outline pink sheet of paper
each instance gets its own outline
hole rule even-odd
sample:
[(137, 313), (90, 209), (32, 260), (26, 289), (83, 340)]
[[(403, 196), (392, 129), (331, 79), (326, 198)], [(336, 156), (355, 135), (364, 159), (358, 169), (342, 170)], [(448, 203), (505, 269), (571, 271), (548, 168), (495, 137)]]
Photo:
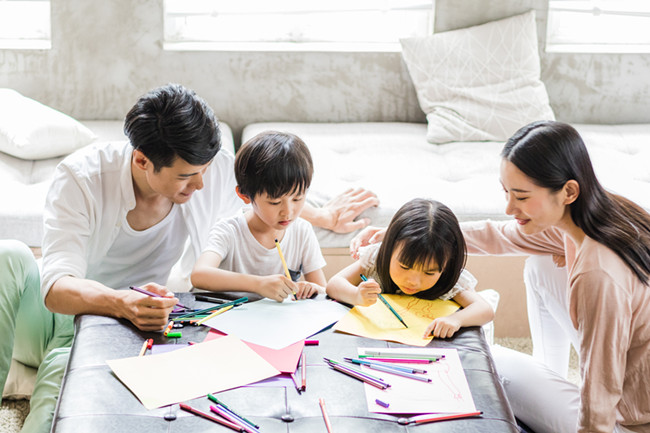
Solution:
[[(278, 370), (283, 373), (295, 373), (304, 345), (304, 339), (281, 349), (275, 349), (244, 341), (244, 343)], [(211, 329), (204, 340), (205, 341), (209, 341), (227, 335), (217, 330)]]

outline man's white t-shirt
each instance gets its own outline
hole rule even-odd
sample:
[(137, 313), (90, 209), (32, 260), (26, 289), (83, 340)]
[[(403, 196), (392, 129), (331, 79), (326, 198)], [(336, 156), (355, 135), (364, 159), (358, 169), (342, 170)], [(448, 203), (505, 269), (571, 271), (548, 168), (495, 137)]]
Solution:
[[(217, 253), (222, 259), (218, 268), (244, 274), (263, 276), (267, 275), (284, 274), (284, 268), (278, 252), (276, 248), (269, 249), (260, 244), (250, 231), (244, 213), (236, 216), (218, 221), (212, 227), (205, 251), (212, 251)], [(279, 243), (293, 280), (296, 281), (301, 274), (305, 274), (315, 271), (324, 267), (326, 263), (322, 255), (316, 236), (310, 223), (298, 217), (285, 231), (284, 237)]]
[(124, 289), (130, 286), (137, 286), (152, 282), (163, 282), (167, 280), (172, 267), (179, 259), (183, 251), (183, 247), (188, 236), (188, 231), (179, 206), (175, 203), (168, 214), (158, 223), (151, 227), (141, 231), (136, 231), (130, 226), (125, 216), (121, 222), (119, 233), (102, 261), (102, 266), (88, 270), (87, 278), (101, 282), (109, 287), (117, 289)]

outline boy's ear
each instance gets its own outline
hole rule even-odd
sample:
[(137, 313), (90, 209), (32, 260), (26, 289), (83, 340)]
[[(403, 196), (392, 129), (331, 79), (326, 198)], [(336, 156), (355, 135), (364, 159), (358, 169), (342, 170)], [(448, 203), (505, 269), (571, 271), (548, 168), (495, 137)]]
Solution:
[(236, 186), (236, 194), (243, 200), (245, 204), (250, 204), (252, 200), (251, 200), (249, 196), (241, 193), (239, 186)]

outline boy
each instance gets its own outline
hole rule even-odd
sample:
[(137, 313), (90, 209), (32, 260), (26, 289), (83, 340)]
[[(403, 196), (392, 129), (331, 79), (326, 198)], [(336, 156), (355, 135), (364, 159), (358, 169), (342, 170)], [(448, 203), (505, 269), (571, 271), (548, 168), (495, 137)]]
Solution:
[[(296, 299), (305, 299), (323, 291), (326, 281), (322, 269), (325, 263), (311, 225), (299, 217), (305, 203), (305, 195), (312, 179), (313, 165), (310, 153), (304, 142), (293, 134), (268, 131), (259, 134), (244, 144), (235, 157), (236, 194), (250, 207), (245, 213), (218, 222), (212, 227), (207, 246), (199, 258), (192, 272), (191, 281), (195, 287), (215, 291), (249, 291), (280, 302), (295, 292)], [(276, 245), (276, 239), (285, 255), (286, 263), (292, 278), (286, 278), (282, 260)], [(297, 281), (302, 272), (306, 281)]]

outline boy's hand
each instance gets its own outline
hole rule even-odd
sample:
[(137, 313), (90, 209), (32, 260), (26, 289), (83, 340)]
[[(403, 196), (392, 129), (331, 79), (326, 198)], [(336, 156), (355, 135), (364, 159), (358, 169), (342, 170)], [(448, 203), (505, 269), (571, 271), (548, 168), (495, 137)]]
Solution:
[(296, 294), (297, 294), (296, 298), (300, 300), (303, 299), (308, 299), (314, 296), (319, 293), (324, 293), (325, 289), (321, 286), (317, 284), (305, 281), (300, 281), (295, 283), (297, 287)]
[(125, 317), (129, 320), (139, 329), (143, 331), (156, 331), (163, 330), (168, 322), (169, 313), (172, 311), (178, 301), (170, 291), (165, 287), (155, 283), (149, 283), (141, 287), (151, 292), (164, 296), (163, 298), (156, 298), (142, 294), (138, 292), (129, 290), (125, 291), (123, 300), (125, 304)]
[(455, 332), (459, 330), (461, 326), (460, 321), (455, 318), (451, 315), (446, 317), (438, 318), (434, 319), (425, 331), (423, 338), (427, 338), (432, 335), (437, 338), (449, 338), (453, 336)]
[(369, 279), (368, 281), (364, 281), (360, 283), (358, 287), (357, 298), (357, 302), (355, 302), (355, 305), (368, 306), (372, 305), (376, 302), (378, 298), (378, 294), (381, 293), (381, 289), (378, 283), (373, 279)]
[(294, 290), (297, 294), (297, 289), (296, 284), (285, 276), (277, 274), (279, 275), (273, 275), (262, 277), (262, 283), (259, 289), (258, 293), (267, 298), (272, 299), (278, 302), (283, 302), (283, 300), (289, 296), (293, 296)]

